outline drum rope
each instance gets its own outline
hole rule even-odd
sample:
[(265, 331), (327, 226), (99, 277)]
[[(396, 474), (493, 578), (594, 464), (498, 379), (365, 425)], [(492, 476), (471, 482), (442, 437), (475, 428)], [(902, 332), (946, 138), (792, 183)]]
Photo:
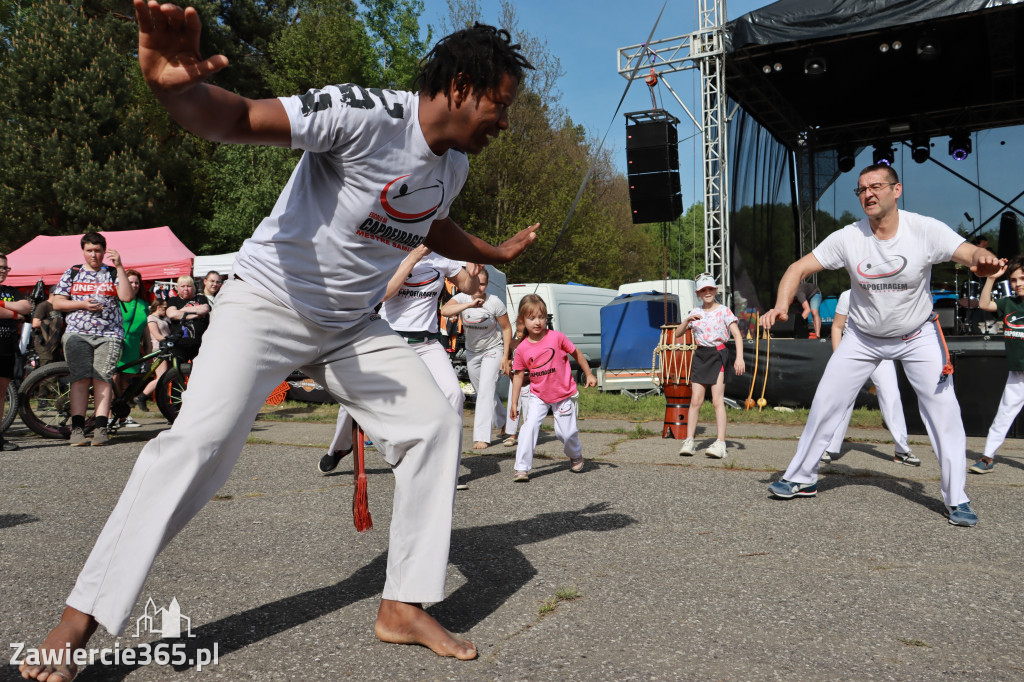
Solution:
[(747, 398), (744, 403), (745, 409), (749, 410), (756, 404), (752, 396), (756, 383), (759, 361), (759, 344), (761, 336), (761, 328), (759, 324), (759, 315), (755, 319), (755, 365)]
[(770, 364), (770, 350), (771, 338), (769, 329), (765, 329), (764, 332), (766, 340), (766, 367), (765, 365), (763, 380), (761, 396), (757, 402), (759, 408), (759, 412), (763, 410), (763, 407), (767, 405), (767, 401), (764, 397), (767, 383), (769, 366)]

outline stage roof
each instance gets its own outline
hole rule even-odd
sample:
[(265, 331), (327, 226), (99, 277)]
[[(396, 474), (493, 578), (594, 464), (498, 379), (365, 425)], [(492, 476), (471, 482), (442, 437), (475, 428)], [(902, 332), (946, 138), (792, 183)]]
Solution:
[[(812, 146), (819, 151), (845, 144), (861, 146), (912, 139), (916, 134), (936, 137), (1024, 123), (1024, 15), (1024, 0), (782, 0), (731, 21), (727, 28), (726, 93), (790, 149), (800, 144), (801, 134), (809, 131)], [(824, 71), (814, 76), (815, 62), (824, 65)]]

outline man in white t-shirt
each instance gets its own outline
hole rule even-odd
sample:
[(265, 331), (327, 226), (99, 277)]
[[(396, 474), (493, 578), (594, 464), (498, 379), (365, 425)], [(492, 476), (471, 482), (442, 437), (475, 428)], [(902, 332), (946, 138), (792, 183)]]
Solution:
[[(477, 274), (481, 266), (452, 260), (434, 253), (424, 245), (419, 245), (409, 254), (389, 281), (380, 314), (408, 343), (426, 365), (433, 378), (461, 419), (463, 415), (464, 394), (446, 350), (439, 340), (438, 323), (439, 300), (447, 277), (460, 288), (475, 291), (478, 285)], [(318, 467), (323, 474), (335, 469), (340, 461), (352, 448), (352, 418), (342, 404), (337, 417), (335, 434), (326, 454), (321, 458)], [(462, 445), (461, 429), (457, 448), (452, 454), (457, 463), (461, 460)], [(458, 484), (457, 489), (466, 489), (466, 485)]]
[(843, 341), (831, 357), (820, 382), (795, 455), (782, 479), (769, 485), (770, 492), (781, 499), (816, 496), (819, 459), (858, 390), (883, 359), (901, 360), (905, 371), (918, 396), (920, 409), (940, 466), (942, 492), (950, 525), (973, 526), (978, 522), (964, 490), (966, 475), (966, 439), (952, 380), (952, 369), (932, 307), (930, 284), (932, 265), (950, 260), (970, 267), (973, 273), (983, 277), (996, 272), (1004, 261), (971, 243), (937, 220), (897, 209), (902, 187), (895, 171), (887, 165), (871, 165), (860, 172), (856, 192), (867, 218), (832, 233), (809, 254), (789, 266), (780, 283), (775, 307), (762, 315), (761, 324), (769, 330), (776, 320), (785, 321), (799, 281), (824, 269), (847, 268), (852, 282), (851, 306)]
[[(442, 39), (422, 62), (414, 93), (339, 84), (282, 99), (252, 100), (202, 82), (228, 64), (223, 54), (203, 60), (198, 53), (201, 23), (195, 9), (135, 0), (141, 71), (153, 94), (181, 126), (211, 141), (291, 146), (305, 151), (273, 209), (239, 251), (230, 281), (222, 288), (175, 425), (146, 445), (68, 600), (61, 621), (41, 645), (46, 657), (82, 650), (99, 623), (116, 635), (124, 627), (157, 554), (213, 496), (230, 475), (265, 397), (297, 367), (330, 391), (375, 438), (396, 479), (385, 584), (374, 632), (383, 641), (427, 646), (440, 655), (475, 658), (474, 644), (444, 629), (421, 605), (443, 600), (458, 466), (449, 453), (456, 449), (463, 425), (415, 352), (372, 310), (382, 300), (389, 279), (407, 253), (422, 243), (451, 259), (498, 264), (518, 256), (535, 238), (535, 224), (496, 247), (462, 231), (447, 215), (466, 178), (469, 153), (478, 153), (503, 130), (524, 70), (532, 67), (506, 32), (478, 24)], [(78, 669), (63, 659), (55, 665), (21, 665), (22, 676), (69, 682)]]

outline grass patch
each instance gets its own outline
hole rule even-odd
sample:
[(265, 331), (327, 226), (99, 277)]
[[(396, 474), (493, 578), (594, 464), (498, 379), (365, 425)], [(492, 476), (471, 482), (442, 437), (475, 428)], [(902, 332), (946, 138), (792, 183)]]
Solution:
[(221, 495), (217, 494), (219, 495), (214, 495), (211, 499), (211, 501), (227, 501), (233, 499), (233, 495)]
[(255, 444), (270, 445), (275, 444), (274, 441), (269, 440), (253, 436), (250, 435), (246, 440), (246, 444)]
[(572, 601), (581, 597), (581, 593), (576, 587), (562, 587), (557, 590), (554, 596), (550, 597), (542, 602), (539, 608), (539, 615), (544, 616), (554, 611), (561, 602)]
[(909, 639), (901, 638), (897, 638), (900, 642), (907, 646), (930, 648), (932, 647), (924, 642), (920, 640)]

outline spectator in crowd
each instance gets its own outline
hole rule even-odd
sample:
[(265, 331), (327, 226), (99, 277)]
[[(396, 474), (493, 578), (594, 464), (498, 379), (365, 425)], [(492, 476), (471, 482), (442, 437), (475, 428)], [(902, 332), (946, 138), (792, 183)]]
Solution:
[[(167, 304), (166, 300), (158, 299), (151, 304), (149, 309), (150, 313), (147, 319), (149, 345), (148, 352), (153, 352), (159, 349), (160, 343), (170, 332), (170, 326), (166, 316)], [(144, 413), (149, 411), (147, 401), (154, 394), (159, 378), (169, 367), (167, 360), (162, 360), (156, 371), (154, 378), (144, 389), (142, 395), (136, 396), (135, 403)]]
[(200, 340), (203, 334), (209, 325), (209, 316), (212, 306), (206, 296), (202, 294), (196, 295), (196, 288), (193, 278), (189, 276), (180, 276), (177, 282), (177, 295), (167, 300), (167, 317), (170, 321), (172, 331), (177, 332), (184, 328), (187, 336)]
[[(67, 328), (62, 340), (65, 357), (70, 369), (72, 430), (70, 440), (71, 447), (86, 445), (84, 429), (90, 386), (95, 400), (95, 425), (92, 441), (93, 446), (105, 445), (109, 441), (107, 428), (112, 398), (111, 382), (120, 353), (124, 332), (119, 301), (130, 302), (134, 296), (118, 252), (106, 249), (106, 239), (98, 232), (88, 232), (80, 239), (85, 263), (67, 268), (57, 285), (54, 298), (54, 309), (67, 313)], [(108, 257), (113, 267), (102, 264)]]
[(38, 367), (63, 359), (61, 341), (64, 330), (64, 315), (53, 308), (55, 285), (47, 299), (38, 303), (33, 311), (32, 328), (33, 326), (32, 338), (33, 348), (38, 357)]
[[(120, 303), (123, 321), (124, 336), (115, 379), (120, 391), (124, 391), (137, 374), (145, 370), (142, 365), (126, 366), (140, 359), (145, 349), (150, 346), (147, 321), (147, 307), (142, 296), (142, 282), (141, 273), (129, 268), (126, 272), (134, 297), (131, 301)], [(136, 427), (141, 426), (128, 415), (120, 420), (120, 427)]]
[[(31, 314), (31, 302), (14, 288), (2, 284), (10, 271), (6, 255), (0, 255), (0, 414), (3, 414), (8, 384), (14, 378), (14, 374), (19, 337), (18, 322)], [(5, 440), (0, 433), (0, 451), (10, 451), (17, 450), (19, 446)]]
[(812, 317), (813, 327), (813, 335), (809, 335), (809, 338), (816, 339), (820, 337), (821, 329), (821, 320), (819, 310), (822, 299), (822, 295), (820, 290), (817, 285), (812, 282), (802, 282), (798, 287), (795, 296), (801, 307), (801, 316), (805, 321), (809, 315)]
[(203, 290), (203, 294), (207, 299), (212, 308), (215, 304), (215, 298), (224, 282), (224, 277), (216, 271), (210, 271), (205, 276), (203, 280), (204, 285)]

